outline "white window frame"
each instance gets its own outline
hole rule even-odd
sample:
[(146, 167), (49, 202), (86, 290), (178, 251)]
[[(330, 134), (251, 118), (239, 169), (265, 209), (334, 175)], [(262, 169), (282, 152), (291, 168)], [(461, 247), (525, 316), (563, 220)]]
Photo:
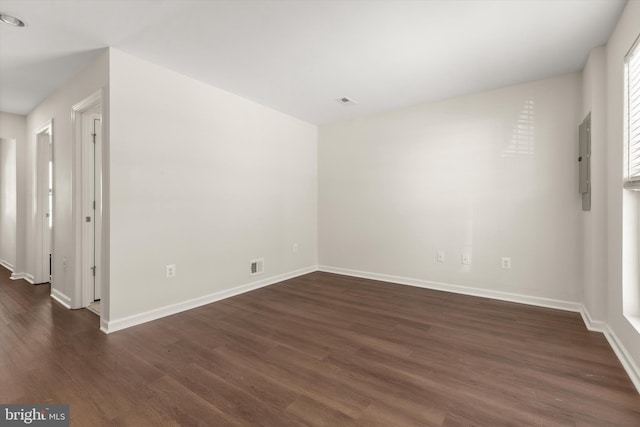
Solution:
[(624, 188), (631, 191), (626, 191), (623, 195), (623, 236), (622, 240), (623, 258), (623, 314), (640, 334), (640, 36), (639, 34), (624, 58)]
[(628, 189), (640, 191), (640, 35), (635, 41), (625, 57), (624, 64), (624, 94), (625, 100), (624, 104), (625, 130), (624, 138), (625, 144), (624, 177), (624, 187)]

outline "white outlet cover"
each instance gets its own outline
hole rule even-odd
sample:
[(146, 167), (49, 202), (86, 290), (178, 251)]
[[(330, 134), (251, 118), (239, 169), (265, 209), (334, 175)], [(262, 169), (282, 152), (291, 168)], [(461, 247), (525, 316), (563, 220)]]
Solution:
[(501, 265), (503, 269), (511, 269), (511, 258), (507, 257), (502, 257), (501, 260)]
[(175, 277), (176, 275), (176, 264), (166, 265), (166, 277)]
[(437, 251), (437, 261), (440, 262), (445, 262), (445, 252), (443, 251)]
[(461, 263), (465, 265), (470, 265), (471, 263), (471, 259), (470, 255), (467, 255), (463, 254), (461, 258)]

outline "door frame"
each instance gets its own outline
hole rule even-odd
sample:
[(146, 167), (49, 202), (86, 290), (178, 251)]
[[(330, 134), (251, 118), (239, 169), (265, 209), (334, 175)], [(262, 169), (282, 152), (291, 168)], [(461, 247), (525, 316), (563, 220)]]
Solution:
[[(49, 176), (49, 160), (53, 161), (53, 119), (50, 119), (34, 130), (35, 150), (34, 196), (33, 199), (35, 227), (35, 238), (36, 242), (35, 247), (35, 268), (33, 282), (37, 284), (51, 282), (53, 288), (53, 273), (52, 269), (50, 279), (49, 268), (50, 263), (49, 254), (53, 255), (54, 231), (53, 226), (50, 234), (47, 230), (49, 220), (47, 215), (48, 211)], [(48, 140), (43, 139), (43, 135), (48, 135)]]
[(84, 224), (84, 217), (85, 207), (88, 202), (86, 194), (86, 168), (83, 160), (87, 151), (83, 149), (85, 138), (83, 134), (85, 114), (91, 114), (97, 110), (103, 115), (103, 99), (102, 90), (99, 90), (72, 107), (73, 147), (73, 177), (72, 181), (73, 207), (73, 227), (75, 248), (74, 253), (74, 287), (72, 297), (72, 308), (85, 308), (93, 301), (94, 289), (94, 283), (88, 283), (85, 279), (86, 270), (91, 267), (87, 262), (87, 251), (95, 250), (94, 260), (96, 268), (95, 279), (95, 286), (99, 288), (102, 297), (105, 297), (101, 279), (102, 243), (102, 231), (103, 227), (102, 214), (102, 138), (97, 139), (94, 148), (96, 155), (94, 176), (96, 177), (95, 188), (95, 200), (96, 204), (93, 218), (95, 231), (94, 248), (88, 248), (86, 243), (86, 234)]

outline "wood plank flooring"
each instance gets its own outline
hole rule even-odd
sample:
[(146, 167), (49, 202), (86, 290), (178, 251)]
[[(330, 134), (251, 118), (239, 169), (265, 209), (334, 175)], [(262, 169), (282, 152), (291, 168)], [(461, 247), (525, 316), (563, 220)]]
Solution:
[(134, 426), (186, 425), (221, 426), (234, 425), (301, 426), (640, 426), (640, 398), (602, 334), (587, 331), (578, 314), (409, 287), (318, 272), (109, 335), (99, 332), (99, 318), (86, 310), (66, 310), (50, 299), (48, 285), (33, 286), (23, 281), (10, 281), (8, 271), (0, 270), (0, 403), (70, 403), (71, 426), (127, 425)]

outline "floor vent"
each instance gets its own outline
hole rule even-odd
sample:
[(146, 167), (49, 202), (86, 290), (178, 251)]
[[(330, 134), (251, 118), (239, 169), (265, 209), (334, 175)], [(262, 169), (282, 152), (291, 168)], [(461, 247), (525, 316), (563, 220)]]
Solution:
[(260, 259), (254, 259), (250, 260), (250, 275), (252, 276), (256, 275), (264, 273), (263, 272), (264, 259), (262, 258), (258, 258)]

